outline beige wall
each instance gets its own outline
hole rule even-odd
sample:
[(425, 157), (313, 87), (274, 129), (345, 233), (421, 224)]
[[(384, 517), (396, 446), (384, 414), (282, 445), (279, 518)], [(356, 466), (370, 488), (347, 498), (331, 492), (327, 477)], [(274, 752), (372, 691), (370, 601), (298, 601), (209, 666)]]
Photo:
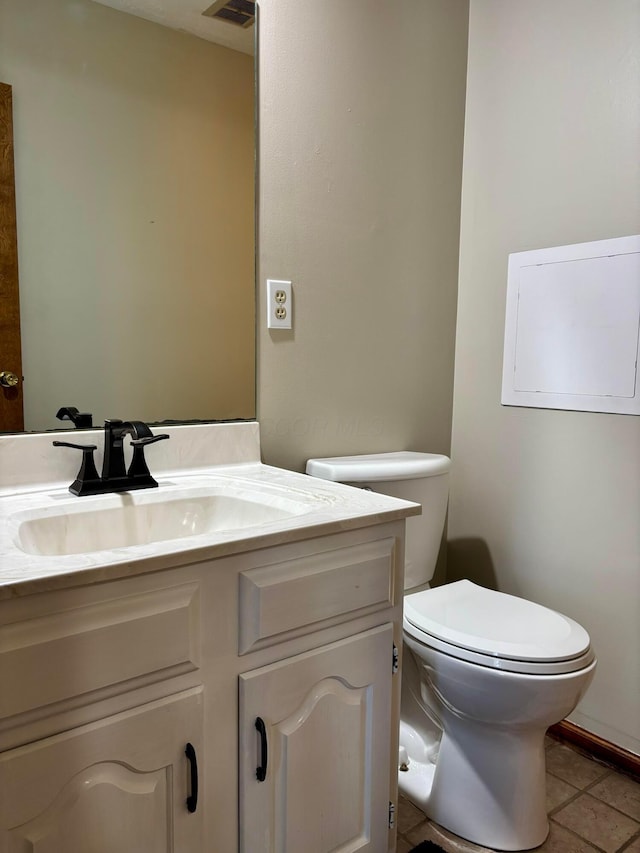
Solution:
[(15, 150), (26, 428), (52, 428), (59, 405), (74, 405), (93, 412), (97, 423), (105, 416), (142, 419), (254, 417), (254, 122), (252, 57), (84, 0), (0, 0), (0, 79), (13, 86)]
[[(309, 456), (406, 449), (448, 452), (450, 437), (467, 26), (467, 0), (349, 0), (306, 0), (261, 0), (259, 62), (259, 205), (258, 408), (265, 462), (300, 470)], [(265, 330), (264, 282), (267, 277), (293, 280), (295, 327), (292, 333)]]
[(508, 252), (633, 234), (640, 232), (640, 3), (636, 0), (587, 1), (581, 0), (472, 0), (471, 5), (452, 452), (454, 464), (450, 508), (449, 577), (471, 576), (548, 605), (578, 619), (590, 632), (600, 662), (594, 683), (573, 718), (580, 725), (628, 749), (640, 752), (640, 418), (629, 416), (501, 407), (499, 403)]

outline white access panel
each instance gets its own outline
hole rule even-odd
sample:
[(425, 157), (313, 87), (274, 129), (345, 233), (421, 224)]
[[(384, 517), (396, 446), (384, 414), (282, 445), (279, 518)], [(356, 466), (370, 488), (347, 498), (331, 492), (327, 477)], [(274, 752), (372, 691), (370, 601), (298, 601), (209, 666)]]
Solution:
[(633, 414), (640, 414), (640, 392), (638, 380), (638, 354), (640, 330), (640, 235), (517, 253), (509, 256), (502, 391), (501, 403), (508, 405)]

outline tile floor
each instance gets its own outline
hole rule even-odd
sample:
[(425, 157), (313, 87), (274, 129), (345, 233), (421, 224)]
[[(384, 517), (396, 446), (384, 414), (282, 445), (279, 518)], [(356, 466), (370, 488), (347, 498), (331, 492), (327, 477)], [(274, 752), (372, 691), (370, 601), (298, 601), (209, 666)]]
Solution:
[[(547, 799), (550, 822), (550, 833), (544, 844), (536, 849), (542, 853), (640, 853), (640, 782), (620, 773), (566, 745), (547, 737), (546, 746), (547, 768)], [(401, 796), (398, 811), (398, 842), (397, 853), (406, 853), (424, 839), (438, 843), (447, 853), (490, 853), (487, 849), (462, 840), (427, 819), (424, 814)]]

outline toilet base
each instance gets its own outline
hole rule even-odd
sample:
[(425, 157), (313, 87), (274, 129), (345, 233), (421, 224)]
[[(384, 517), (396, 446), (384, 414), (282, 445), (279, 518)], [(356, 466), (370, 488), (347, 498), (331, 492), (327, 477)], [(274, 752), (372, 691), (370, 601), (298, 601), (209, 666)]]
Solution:
[(546, 811), (544, 732), (506, 732), (485, 727), (475, 730), (468, 720), (461, 727), (452, 722), (443, 738), (426, 809), (430, 818), (456, 834), (477, 844), (507, 851), (527, 850), (541, 845), (548, 835), (549, 827)]
[(422, 811), (426, 813), (434, 777), (435, 769), (434, 750), (437, 756), (437, 746), (426, 742), (424, 735), (404, 720), (400, 723), (400, 748), (398, 782), (399, 791)]
[[(443, 734), (436, 763), (428, 760), (433, 744), (423, 744), (423, 751), (417, 745), (419, 735), (405, 724), (400, 743), (409, 741), (413, 747), (407, 763), (409, 770), (398, 772), (398, 783), (401, 793), (437, 824), (468, 841), (498, 850), (521, 851), (539, 846), (547, 837), (549, 826), (546, 813), (544, 735), (518, 732), (517, 736), (483, 727), (482, 733), (469, 731), (469, 721), (452, 735)], [(476, 767), (482, 767), (483, 778), (478, 777)]]

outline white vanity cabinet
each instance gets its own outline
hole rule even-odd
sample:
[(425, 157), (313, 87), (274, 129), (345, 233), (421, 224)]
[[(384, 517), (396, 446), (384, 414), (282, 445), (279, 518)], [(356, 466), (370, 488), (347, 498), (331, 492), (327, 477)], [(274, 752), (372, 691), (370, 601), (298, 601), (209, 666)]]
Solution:
[[(197, 810), (197, 755), (202, 753), (202, 692), (196, 688), (8, 751), (0, 755), (0, 845), (1, 853), (90, 853), (115, 853), (119, 851), (138, 851), (146, 853), (166, 853), (203, 850), (202, 813)], [(189, 739), (193, 776), (185, 773), (185, 737)], [(185, 807), (187, 795), (192, 811)]]
[[(198, 786), (197, 765), (203, 754), (204, 692), (199, 680), (199, 587), (195, 581), (165, 585), (161, 574), (18, 597), (0, 604), (0, 853), (114, 853), (125, 850), (160, 853), (203, 849), (203, 809), (194, 799)], [(180, 684), (179, 675), (191, 673), (191, 686)]]
[(389, 734), (391, 729), (393, 625), (388, 624), (240, 676), (240, 851), (325, 853), (337, 849), (370, 853), (387, 850), (389, 802)]
[[(389, 803), (395, 803), (399, 678), (394, 672), (394, 648), (401, 648), (403, 519), (344, 530), (297, 531), (296, 541), (284, 536), (214, 555), (179, 555), (161, 565), (123, 567), (116, 577), (86, 572), (0, 600), (0, 853), (325, 853), (336, 850), (384, 853), (395, 849), (395, 831), (389, 827)], [(195, 767), (184, 752), (189, 742), (197, 756), (198, 808), (189, 812), (186, 798), (194, 796)], [(264, 755), (267, 764), (264, 782), (255, 777)], [(257, 717), (264, 723), (264, 738), (256, 728)]]

